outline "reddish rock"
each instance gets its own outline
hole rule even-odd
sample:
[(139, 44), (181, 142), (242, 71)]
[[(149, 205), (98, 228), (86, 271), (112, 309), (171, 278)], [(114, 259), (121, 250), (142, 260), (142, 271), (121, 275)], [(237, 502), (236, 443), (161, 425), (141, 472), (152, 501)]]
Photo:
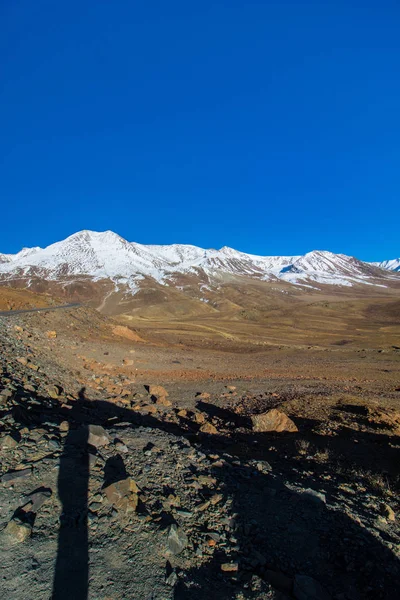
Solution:
[[(158, 410), (156, 405), (144, 405), (141, 407), (139, 407), (139, 410), (144, 412), (147, 413), (153, 414), (157, 412), (157, 410)], [(134, 407), (134, 410), (136, 410), (136, 407)]]
[(194, 416), (195, 420), (198, 424), (203, 424), (206, 422), (206, 418), (204, 414), (201, 412), (197, 412), (193, 414), (195, 415)]
[(218, 432), (215, 426), (210, 423), (204, 423), (200, 429), (200, 432), (208, 434), (217, 434)]
[(196, 398), (204, 400), (208, 400), (211, 397), (209, 393), (205, 392), (201, 392), (201, 393), (196, 394)]
[(161, 396), (156, 400), (156, 404), (159, 405), (167, 407), (172, 406), (172, 404), (170, 400), (163, 396)]
[(273, 409), (267, 412), (257, 415), (253, 415), (251, 419), (253, 427), (253, 431), (258, 432), (297, 432), (298, 429), (294, 422), (284, 413), (276, 409)]
[(138, 495), (139, 489), (136, 484), (135, 481), (128, 477), (128, 478), (112, 483), (103, 490), (110, 504), (112, 504), (115, 508), (121, 512), (127, 513), (136, 511), (138, 503)]
[(150, 386), (146, 386), (150, 395), (155, 397), (156, 398), (164, 397), (164, 398), (169, 396), (168, 392), (167, 392), (163, 386), (157, 385), (148, 385)]

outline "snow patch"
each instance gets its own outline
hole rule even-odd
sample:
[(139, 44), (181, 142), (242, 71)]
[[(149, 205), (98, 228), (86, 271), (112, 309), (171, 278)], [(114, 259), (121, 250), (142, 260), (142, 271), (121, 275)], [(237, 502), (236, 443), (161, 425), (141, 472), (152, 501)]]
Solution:
[[(96, 281), (106, 279), (113, 281), (117, 287), (125, 286), (133, 293), (138, 292), (140, 280), (151, 278), (163, 285), (169, 285), (172, 275), (185, 274), (205, 275), (210, 283), (224, 274), (238, 275), (263, 280), (282, 280), (294, 285), (313, 288), (312, 283), (345, 286), (360, 284), (377, 285), (375, 267), (385, 264), (371, 265), (345, 255), (322, 251), (313, 251), (301, 256), (261, 256), (248, 254), (226, 247), (216, 250), (182, 244), (164, 245), (146, 245), (130, 242), (111, 231), (99, 232), (85, 230), (76, 233), (61, 241), (44, 248), (26, 248), (14, 255), (0, 254), (0, 273), (4, 278), (25, 277), (29, 279), (36, 277), (57, 281), (73, 276), (89, 276)], [(400, 258), (393, 261), (386, 261), (384, 268), (395, 270), (400, 267)], [(210, 286), (203, 284), (200, 290), (213, 291)], [(176, 288), (183, 289), (183, 285)]]

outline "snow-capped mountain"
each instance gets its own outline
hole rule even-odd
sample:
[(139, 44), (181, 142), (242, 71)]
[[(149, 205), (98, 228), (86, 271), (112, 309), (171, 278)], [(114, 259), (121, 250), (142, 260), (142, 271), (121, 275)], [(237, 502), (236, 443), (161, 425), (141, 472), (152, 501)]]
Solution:
[(316, 282), (331, 285), (343, 285), (350, 286), (356, 283), (369, 283), (368, 279), (378, 277), (381, 275), (374, 266), (343, 254), (336, 254), (326, 251), (313, 251), (299, 257), (290, 264), (282, 269), (279, 274), (280, 278), (293, 283), (301, 282), (305, 277)]
[(23, 260), (24, 259), (40, 250), (43, 250), (39, 247), (36, 247), (32, 248), (24, 248), (18, 253), (14, 255), (10, 254), (1, 254), (0, 252), (0, 264), (2, 263), (13, 262), (19, 259)]
[(400, 272), (400, 258), (389, 260), (378, 262), (373, 263), (374, 265), (387, 270)]
[(131, 283), (144, 277), (150, 277), (161, 283), (174, 273), (196, 273), (200, 269), (209, 274), (219, 271), (233, 274), (263, 277), (273, 269), (278, 271), (297, 257), (261, 257), (249, 255), (226, 247), (220, 250), (204, 249), (195, 246), (178, 244), (168, 245), (144, 245), (133, 242), (129, 242), (111, 231), (103, 232), (81, 231), (60, 242), (55, 243), (43, 249), (24, 250), (14, 255), (0, 255), (3, 261), (0, 267), (0, 274), (27, 277), (40, 276), (47, 279), (57, 279), (68, 276), (88, 275), (96, 279), (110, 279), (116, 281)]
[(384, 285), (387, 278), (398, 277), (375, 265), (369, 264), (348, 256), (322, 251), (314, 251), (301, 256), (259, 256), (248, 254), (226, 247), (219, 250), (199, 248), (195, 246), (178, 244), (168, 245), (146, 245), (130, 242), (110, 231), (102, 232), (82, 231), (45, 248), (24, 249), (14, 255), (0, 253), (0, 278), (7, 281), (38, 278), (45, 280), (58, 281), (71, 277), (88, 276), (95, 281), (106, 279), (113, 281), (116, 285), (123, 284), (135, 292), (143, 278), (150, 278), (161, 284), (171, 284), (178, 275), (200, 275), (211, 280), (228, 274), (234, 276), (244, 276), (261, 280), (281, 280), (298, 285), (321, 284), (349, 286), (362, 283)]

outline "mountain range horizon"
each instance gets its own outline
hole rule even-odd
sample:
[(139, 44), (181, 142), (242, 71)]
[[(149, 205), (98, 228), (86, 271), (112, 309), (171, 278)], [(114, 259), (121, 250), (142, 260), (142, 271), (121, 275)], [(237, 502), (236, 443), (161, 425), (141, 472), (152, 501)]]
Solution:
[(171, 302), (183, 302), (181, 311), (192, 311), (195, 302), (195, 312), (203, 313), (205, 306), (217, 306), (226, 290), (232, 286), (237, 291), (229, 292), (229, 309), (241, 310), (248, 303), (244, 297), (238, 304), (233, 299), (239, 288), (246, 297), (255, 284), (261, 289), (256, 293), (291, 294), (336, 290), (335, 294), (345, 288), (361, 289), (369, 286), (375, 289), (397, 287), (400, 281), (400, 259), (388, 260), (381, 263), (368, 263), (347, 255), (318, 250), (291, 256), (264, 256), (245, 253), (226, 246), (219, 249), (206, 249), (190, 244), (148, 245), (128, 241), (110, 230), (102, 232), (83, 230), (46, 247), (25, 248), (16, 254), (0, 254), (0, 283), (40, 291), (45, 291), (71, 299), (89, 301), (103, 309), (107, 304), (117, 311), (124, 310), (125, 302), (140, 300), (143, 307), (165, 302), (165, 294), (179, 294)]
[[(134, 241), (128, 243), (134, 243), (143, 246), (175, 247), (173, 246), (194, 247), (206, 250), (222, 251), (228, 249), (234, 249), (230, 246), (225, 244), (219, 247), (207, 246), (200, 246), (196, 244), (190, 244), (182, 242), (175, 242), (168, 244), (146, 244)], [(304, 256), (313, 252), (326, 252), (338, 255), (339, 253), (333, 251), (325, 248), (315, 248), (304, 253), (298, 253), (290, 255), (282, 254), (256, 254), (252, 252), (247, 252), (240, 250), (234, 250), (250, 256), (260, 256), (265, 257), (278, 256), (282, 257), (286, 256), (297, 257)], [(125, 237), (110, 229), (100, 231), (89, 229), (81, 229), (69, 235), (61, 241), (65, 241), (81, 234), (108, 235), (114, 235), (123, 240), (128, 241)], [(4, 253), (0, 252), (0, 257), (8, 257), (27, 256), (26, 251), (34, 251), (43, 250), (60, 242), (58, 240), (47, 245), (30, 247), (31, 246), (23, 246), (18, 252)], [(366, 261), (357, 257), (353, 254), (341, 253), (366, 263), (380, 266), (389, 270), (395, 270), (391, 264), (396, 261), (400, 261), (400, 251), (398, 257), (394, 257), (379, 261)]]

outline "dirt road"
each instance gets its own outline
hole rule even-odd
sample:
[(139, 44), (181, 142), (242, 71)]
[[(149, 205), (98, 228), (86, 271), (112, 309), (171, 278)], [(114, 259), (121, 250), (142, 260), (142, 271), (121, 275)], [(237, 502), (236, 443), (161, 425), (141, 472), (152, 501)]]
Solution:
[(36, 308), (30, 309), (13, 310), (5, 311), (0, 311), (0, 317), (8, 317), (22, 314), (27, 313), (37, 312), (52, 311), (63, 309), (74, 308), (81, 306), (81, 303), (71, 303), (65, 305), (49, 307)]

